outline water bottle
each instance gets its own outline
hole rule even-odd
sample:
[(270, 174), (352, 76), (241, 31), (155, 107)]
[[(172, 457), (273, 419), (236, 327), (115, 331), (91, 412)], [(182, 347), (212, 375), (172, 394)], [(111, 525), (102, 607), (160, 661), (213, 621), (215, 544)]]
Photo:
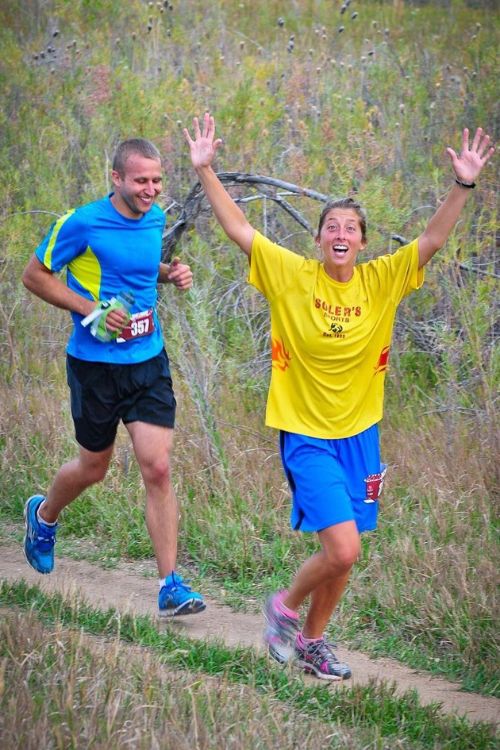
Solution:
[(119, 332), (113, 331), (109, 331), (106, 326), (106, 319), (110, 312), (114, 310), (122, 310), (129, 318), (134, 302), (134, 295), (129, 291), (124, 291), (109, 300), (100, 302), (100, 313), (98, 312), (91, 325), (91, 332), (99, 341), (106, 342), (114, 340), (119, 336)]

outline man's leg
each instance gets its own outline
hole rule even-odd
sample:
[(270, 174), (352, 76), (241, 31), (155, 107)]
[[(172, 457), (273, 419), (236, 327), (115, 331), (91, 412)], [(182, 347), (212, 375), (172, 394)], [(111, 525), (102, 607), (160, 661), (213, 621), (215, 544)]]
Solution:
[(24, 549), (27, 561), (39, 573), (46, 574), (52, 572), (54, 565), (54, 549), (56, 538), (57, 520), (61, 510), (69, 504), (87, 487), (103, 479), (106, 473), (113, 450), (113, 445), (101, 452), (91, 452), (80, 446), (78, 457), (62, 466), (56, 476), (45, 498), (43, 495), (34, 495), (26, 502), (25, 510), (26, 532), (24, 542)]
[(132, 439), (134, 450), (142, 475), (146, 491), (146, 523), (155, 553), (161, 584), (159, 599), (160, 614), (169, 616), (199, 612), (206, 608), (201, 595), (191, 590), (175, 572), (177, 554), (178, 506), (171, 479), (171, 466), (170, 459), (173, 443), (173, 429), (137, 421), (126, 424)]
[(106, 449), (98, 452), (90, 451), (80, 446), (78, 456), (61, 467), (56, 475), (39, 512), (40, 519), (48, 523), (55, 523), (61, 511), (82, 493), (88, 487), (103, 480), (107, 472), (113, 451), (113, 444)]
[(177, 554), (178, 506), (171, 480), (171, 466), (170, 459), (173, 443), (173, 429), (138, 421), (126, 425), (131, 436), (134, 449), (146, 490), (146, 524), (153, 545), (160, 577), (164, 578), (175, 570)]

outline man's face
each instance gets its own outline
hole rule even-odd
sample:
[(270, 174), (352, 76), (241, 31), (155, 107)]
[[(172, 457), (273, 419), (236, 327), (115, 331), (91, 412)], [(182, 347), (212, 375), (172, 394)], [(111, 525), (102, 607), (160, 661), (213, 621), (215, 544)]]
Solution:
[(144, 157), (133, 152), (126, 161), (123, 175), (113, 169), (111, 174), (114, 187), (114, 194), (111, 199), (114, 206), (123, 216), (133, 219), (138, 219), (150, 210), (162, 188), (162, 175), (161, 164), (158, 160)]

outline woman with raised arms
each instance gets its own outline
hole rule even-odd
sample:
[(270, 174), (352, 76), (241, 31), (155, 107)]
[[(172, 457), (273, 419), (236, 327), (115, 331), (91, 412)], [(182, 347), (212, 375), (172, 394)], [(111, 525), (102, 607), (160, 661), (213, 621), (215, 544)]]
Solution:
[[(315, 240), (321, 260), (307, 259), (270, 241), (254, 228), (221, 184), (211, 165), (222, 140), (216, 139), (214, 118), (208, 112), (201, 123), (194, 117), (194, 138), (184, 129), (193, 166), (216, 217), (228, 237), (249, 257), (249, 280), (268, 300), (271, 314), (272, 368), (265, 423), (279, 431), (281, 458), (292, 495), (291, 523), (294, 530), (317, 533), (320, 549), (302, 564), (288, 589), (271, 594), (264, 608), (267, 624), (265, 639), (271, 656), (283, 664), (292, 657), (299, 666), (323, 679), (336, 680), (351, 677), (349, 665), (340, 662), (323, 633), (342, 595), (360, 551), (360, 533), (376, 529), (379, 496), (386, 468), (380, 458), (378, 425), (383, 415), (384, 382), (396, 310), (403, 298), (423, 285), (425, 265), (446, 241), (474, 187), (475, 181), (493, 152), (488, 135), (479, 127), (470, 143), (468, 129), (463, 130), (461, 152), (446, 148), (454, 174), (454, 184), (420, 236), (394, 252), (357, 265), (358, 256), (367, 246), (366, 216), (361, 206), (350, 197), (327, 203), (321, 214)], [(299, 609), (307, 600), (308, 606), (302, 623), (299, 618)]]

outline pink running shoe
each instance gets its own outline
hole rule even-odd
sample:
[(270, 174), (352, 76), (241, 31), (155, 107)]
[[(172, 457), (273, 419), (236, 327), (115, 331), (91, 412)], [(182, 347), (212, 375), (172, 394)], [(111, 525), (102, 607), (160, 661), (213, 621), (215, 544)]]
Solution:
[(295, 650), (296, 664), (301, 667), (307, 672), (315, 674), (318, 678), (328, 680), (341, 680), (351, 678), (351, 671), (348, 665), (339, 661), (334, 652), (332, 644), (328, 644), (324, 639), (317, 640), (309, 643), (304, 643), (301, 637), (297, 637), (295, 643)]
[(291, 615), (283, 612), (280, 606), (288, 591), (280, 591), (270, 596), (265, 604), (264, 613), (267, 623), (267, 627), (264, 634), (264, 640), (267, 645), (270, 656), (280, 663), (283, 664), (287, 663), (294, 654), (294, 646), (295, 640), (299, 627), (299, 619), (297, 614)]

